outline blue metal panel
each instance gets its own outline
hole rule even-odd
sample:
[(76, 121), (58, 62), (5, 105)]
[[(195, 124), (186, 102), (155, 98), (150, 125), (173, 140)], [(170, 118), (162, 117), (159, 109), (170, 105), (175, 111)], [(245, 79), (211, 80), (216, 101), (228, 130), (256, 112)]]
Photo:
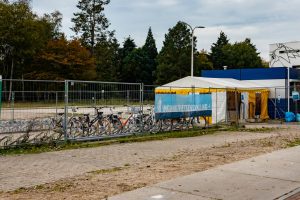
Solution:
[[(282, 99), (279, 101), (276, 99), (269, 99), (268, 102), (268, 112), (269, 116), (271, 119), (275, 119), (275, 110), (276, 112), (276, 118), (279, 119), (284, 119), (285, 115), (285, 111), (286, 113), (288, 109), (287, 103), (288, 105), (288, 99)], [(293, 106), (293, 101), (291, 100), (290, 99), (291, 111), (294, 112)], [(275, 108), (275, 104), (276, 106), (276, 111)]]
[(241, 76), (241, 74), (239, 73), (241, 73), (240, 69), (232, 69), (228, 70), (202, 70), (202, 77), (213, 78), (231, 78), (235, 79), (240, 80)]
[[(276, 105), (276, 118), (279, 119), (284, 119), (285, 117), (285, 112), (289, 111), (288, 110), (288, 99), (282, 99), (279, 101), (276, 99), (269, 99), (268, 102), (268, 112), (269, 116), (271, 119), (275, 119), (275, 103)], [(290, 112), (297, 113), (299, 113), (300, 109), (300, 101), (296, 102), (291, 99), (290, 100)]]
[[(204, 70), (202, 71), (202, 75), (203, 77), (216, 78), (231, 78), (239, 80), (258, 80), (279, 79), (286, 79), (287, 77), (287, 68), (281, 67), (279, 68), (269, 68), (243, 69), (239, 69), (219, 70)], [(294, 77), (298, 77), (300, 74), (299, 70), (297, 70), (293, 69), (291, 74)]]
[(290, 69), (290, 78), (292, 79), (296, 79), (300, 80), (300, 69)]
[(285, 68), (261, 68), (257, 69), (242, 69), (241, 72), (241, 80), (259, 80), (276, 79), (286, 79), (287, 75), (287, 69)]

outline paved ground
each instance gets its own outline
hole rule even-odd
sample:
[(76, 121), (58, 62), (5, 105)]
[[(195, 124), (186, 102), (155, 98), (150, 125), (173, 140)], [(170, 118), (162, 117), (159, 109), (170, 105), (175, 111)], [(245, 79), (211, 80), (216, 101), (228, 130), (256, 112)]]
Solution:
[(158, 141), (139, 143), (113, 145), (96, 148), (72, 150), (31, 155), (10, 156), (0, 157), (0, 191), (7, 191), (16, 189), (22, 187), (28, 187), (56, 181), (65, 178), (78, 176), (94, 170), (107, 169), (118, 167), (122, 167), (125, 165), (134, 165), (140, 163), (146, 163), (151, 159), (162, 157), (171, 156), (181, 151), (192, 151), (214, 146), (218, 146), (233, 142), (272, 137), (278, 134), (288, 134), (294, 131), (290, 129), (288, 130), (280, 130), (269, 133), (247, 133), (243, 132), (237, 133), (231, 133), (227, 132), (223, 133), (192, 138), (171, 139), (162, 141)]
[(202, 172), (160, 183), (153, 186), (140, 189), (109, 198), (109, 200), (152, 200), (156, 199), (167, 200), (179, 200), (183, 199), (196, 200), (223, 199), (237, 200), (242, 199), (260, 199), (265, 200), (270, 199), (285, 199), (290, 195), (300, 192), (300, 146), (293, 148), (287, 149), (230, 164), (226, 165)]

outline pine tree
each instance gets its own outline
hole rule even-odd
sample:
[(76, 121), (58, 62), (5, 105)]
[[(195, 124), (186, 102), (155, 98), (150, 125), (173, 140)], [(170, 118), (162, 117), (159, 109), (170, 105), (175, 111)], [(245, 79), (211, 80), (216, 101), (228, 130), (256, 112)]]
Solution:
[(191, 37), (191, 33), (187, 26), (181, 22), (178, 22), (175, 27), (171, 28), (167, 34), (165, 35), (165, 39), (164, 44), (161, 51), (158, 56), (157, 77), (156, 84), (162, 84), (167, 83), (186, 76), (190, 75), (191, 42), (190, 41)]
[(151, 59), (156, 59), (156, 58), (158, 54), (158, 53), (155, 40), (153, 36), (153, 35), (152, 31), (151, 26), (148, 31), (147, 37), (145, 43), (143, 47), (143, 49), (149, 57)]
[(148, 35), (147, 36), (146, 41), (142, 49), (144, 52), (144, 63), (142, 67), (143, 68), (142, 71), (145, 75), (143, 80), (145, 80), (143, 82), (147, 84), (153, 84), (155, 79), (155, 73), (157, 66), (156, 58), (157, 58), (158, 53), (154, 37), (152, 32), (151, 27), (150, 27), (148, 31)]
[(136, 45), (133, 39), (130, 36), (126, 38), (123, 44), (123, 48), (121, 50), (122, 57), (124, 58), (131, 52), (136, 48)]
[[(129, 74), (130, 75), (126, 74), (131, 72), (127, 70), (126, 67), (128, 68), (128, 66), (125, 66), (126, 61), (126, 57), (130, 55), (130, 53), (136, 49), (136, 45), (133, 39), (130, 36), (126, 38), (123, 44), (123, 49), (122, 47), (119, 51), (120, 65), (118, 71), (118, 79), (121, 81), (125, 82), (127, 80), (126, 76), (127, 77), (131, 75)], [(132, 82), (134, 81), (129, 81)]]
[(223, 33), (221, 30), (220, 35), (216, 43), (213, 44), (211, 48), (211, 59), (213, 63), (214, 69), (223, 69), (223, 65), (224, 67), (226, 65), (225, 60), (226, 58), (224, 57), (223, 50), (222, 50), (224, 46), (226, 46), (229, 42), (228, 38), (227, 37), (224, 32)]
[(110, 24), (104, 13), (104, 6), (109, 4), (111, 0), (80, 0), (77, 5), (77, 8), (81, 10), (74, 14), (74, 18), (71, 19), (74, 24), (74, 28), (70, 28), (76, 33), (76, 35), (80, 35), (82, 43), (91, 50), (92, 55), (93, 54), (95, 46), (98, 40), (109, 33), (107, 30)]
[(120, 64), (119, 51), (119, 44), (117, 40), (113, 34), (110, 35), (110, 36), (106, 38), (102, 38), (96, 45), (94, 55), (96, 59), (97, 71), (97, 79), (100, 81), (119, 81), (118, 72)]
[[(122, 76), (122, 80), (125, 82), (132, 82), (143, 83), (150, 84), (145, 81), (148, 79), (149, 73), (146, 72), (145, 68), (150, 68), (149, 67), (147, 67), (147, 63), (145, 61), (147, 58), (144, 51), (140, 48), (136, 48), (138, 49), (135, 49), (128, 54), (123, 61), (123, 67)], [(150, 75), (150, 80), (151, 78), (151, 73)]]

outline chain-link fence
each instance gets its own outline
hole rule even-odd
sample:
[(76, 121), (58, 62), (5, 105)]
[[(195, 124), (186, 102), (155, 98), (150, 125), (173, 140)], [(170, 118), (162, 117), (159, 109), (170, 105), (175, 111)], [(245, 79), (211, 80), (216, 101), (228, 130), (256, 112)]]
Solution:
[(160, 87), (153, 85), (144, 85), (140, 83), (122, 83), (106, 82), (74, 81), (70, 80), (62, 81), (11, 80), (0, 80), (0, 147), (7, 147), (25, 144), (42, 143), (62, 140), (99, 140), (104, 138), (146, 133), (155, 133), (161, 131), (184, 130), (197, 127), (206, 127), (210, 125), (233, 124), (263, 121), (267, 119), (274, 119), (283, 118), (290, 105), (290, 111), (298, 113), (299, 101), (294, 101), (290, 98), (288, 105), (288, 98), (294, 90), (299, 92), (299, 85), (289, 89), (284, 87), (270, 88), (208, 88), (175, 86), (169, 87)]
[(300, 92), (300, 85), (298, 82), (297, 84), (293, 84), (292, 83), (290, 87), (279, 87), (269, 88), (270, 92), (269, 99), (269, 104), (268, 109), (270, 118), (273, 119), (284, 119), (285, 117), (285, 113), (288, 112), (292, 112), (296, 114), (299, 113), (300, 104), (300, 100), (294, 100), (292, 96), (293, 92)]

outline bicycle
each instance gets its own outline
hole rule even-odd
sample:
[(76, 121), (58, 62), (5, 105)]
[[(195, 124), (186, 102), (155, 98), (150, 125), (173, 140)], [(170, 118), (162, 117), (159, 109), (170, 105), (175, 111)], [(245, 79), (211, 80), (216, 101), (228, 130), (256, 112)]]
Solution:
[[(56, 115), (56, 117), (51, 119), (50, 126), (53, 131), (57, 133), (59, 133), (59, 138), (61, 138), (64, 133), (64, 128), (65, 116), (66, 118), (65, 113), (58, 113), (58, 119)], [(76, 124), (78, 121), (77, 117), (76, 119), (74, 112), (75, 114), (78, 110), (78, 107), (71, 107), (72, 112), (70, 118), (67, 119), (67, 123), (65, 129), (66, 127), (68, 137), (69, 136), (72, 135), (74, 130), (74, 126), (70, 126), (70, 124)], [(69, 131), (67, 128), (70, 127)]]
[(155, 121), (155, 117), (154, 108), (153, 106), (150, 108), (146, 110), (150, 113), (144, 114), (143, 115), (143, 132), (157, 133), (159, 131), (159, 127), (157, 121), (156, 119)]
[(115, 110), (115, 107), (111, 107), (109, 108), (111, 113), (106, 116), (107, 121), (108, 119), (109, 125), (109, 135), (110, 135), (122, 134), (124, 131), (124, 127), (121, 120), (122, 119), (121, 114), (122, 116), (123, 112), (118, 112), (116, 115), (113, 111), (114, 108)]
[(110, 133), (110, 124), (109, 120), (107, 120), (106, 116), (105, 118), (102, 111), (101, 110), (107, 107), (98, 107), (100, 108), (95, 107), (94, 108), (96, 112), (96, 117), (93, 119), (91, 119), (90, 114), (84, 114), (83, 119), (79, 119), (78, 121), (81, 125), (82, 135), (80, 136), (84, 136), (101, 135), (105, 135), (105, 134), (109, 135)]

